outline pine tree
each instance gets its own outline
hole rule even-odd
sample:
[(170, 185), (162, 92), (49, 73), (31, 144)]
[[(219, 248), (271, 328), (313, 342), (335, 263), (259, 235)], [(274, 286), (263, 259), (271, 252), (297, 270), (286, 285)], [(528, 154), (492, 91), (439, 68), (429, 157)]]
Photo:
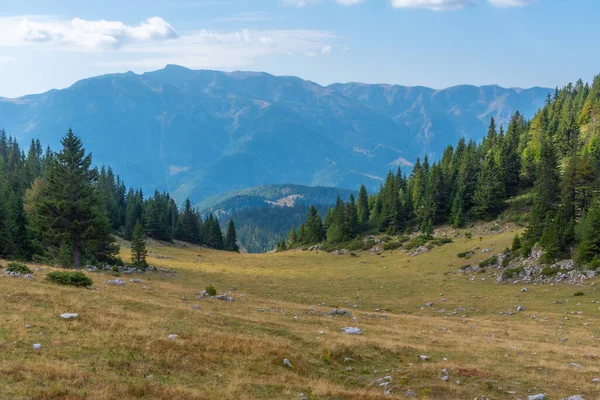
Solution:
[(591, 261), (595, 258), (600, 256), (600, 200), (596, 199), (586, 216), (583, 228), (582, 236), (580, 245), (578, 249), (577, 258), (578, 263), (583, 264)]
[(132, 263), (139, 267), (146, 267), (147, 265), (146, 258), (147, 254), (146, 243), (146, 235), (143, 226), (138, 219), (135, 226), (131, 242), (131, 259)]
[(96, 239), (96, 234), (104, 234), (105, 230), (93, 225), (103, 220), (97, 216), (104, 212), (99, 194), (96, 187), (98, 173), (96, 169), (91, 169), (92, 157), (86, 154), (81, 140), (70, 129), (61, 141), (63, 147), (47, 168), (36, 207), (36, 220), (42, 228), (43, 234), (57, 245), (67, 242), (71, 245), (72, 265), (79, 269), (81, 262), (81, 248), (90, 241)]
[(288, 241), (290, 244), (291, 245), (296, 244), (297, 240), (298, 241), (296, 232), (294, 228), (294, 226), (292, 226), (288, 235)]
[(235, 225), (233, 219), (230, 219), (228, 227), (227, 234), (225, 240), (225, 250), (234, 252), (238, 252), (239, 251), (239, 247), (237, 244), (237, 237)]
[(369, 201), (366, 187), (362, 184), (359, 191), (357, 208), (358, 214), (358, 220), (359, 224), (364, 225), (368, 222), (370, 217), (370, 213), (368, 201)]

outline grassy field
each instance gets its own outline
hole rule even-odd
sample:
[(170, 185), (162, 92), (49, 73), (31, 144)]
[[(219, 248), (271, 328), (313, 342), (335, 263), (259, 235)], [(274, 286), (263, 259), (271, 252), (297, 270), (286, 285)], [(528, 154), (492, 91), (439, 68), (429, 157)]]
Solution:
[[(154, 273), (121, 276), (128, 282), (125, 288), (105, 284), (111, 274), (90, 273), (96, 288), (84, 289), (58, 286), (43, 280), (50, 267), (41, 266), (35, 281), (0, 276), (0, 398), (61, 399), (131, 399), (377, 399), (404, 398), (408, 389), (425, 399), (514, 399), (545, 392), (553, 400), (580, 393), (586, 399), (600, 399), (600, 385), (591, 382), (600, 375), (600, 320), (600, 297), (592, 280), (586, 287), (529, 285), (530, 292), (521, 292), (522, 285), (499, 285), (487, 273), (470, 276), (458, 272), (466, 262), (475, 263), (494, 253), (477, 253), (467, 262), (456, 254), (474, 247), (492, 248), (496, 254), (509, 246), (515, 231), (509, 231), (458, 240), (412, 258), (398, 250), (375, 255), (360, 251), (356, 257), (304, 251), (259, 255), (222, 253), (200, 248), (184, 248), (153, 243), (149, 251), (159, 258), (149, 258), (152, 264), (178, 271), (174, 274)], [(235, 302), (195, 298), (210, 283), (221, 293), (232, 292)], [(352, 317), (326, 315), (335, 307), (351, 311)], [(342, 327), (360, 327), (362, 336), (342, 334)], [(60, 313), (80, 313), (77, 320), (62, 320)], [(502, 316), (501, 311), (514, 310), (518, 304), (526, 311)], [(34, 343), (42, 343), (41, 351), (32, 349)], [(142, 278), (143, 283), (131, 283), (131, 278)], [(167, 338), (171, 333), (179, 336), (174, 341)], [(282, 365), (287, 358), (294, 368)], [(450, 377), (443, 382), (444, 368)]]

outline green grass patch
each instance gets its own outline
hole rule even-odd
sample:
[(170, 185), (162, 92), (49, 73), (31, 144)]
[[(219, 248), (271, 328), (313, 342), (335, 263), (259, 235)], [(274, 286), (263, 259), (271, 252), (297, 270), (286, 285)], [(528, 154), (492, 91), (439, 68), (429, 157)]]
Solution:
[(502, 276), (503, 279), (510, 279), (516, 276), (517, 276), (524, 271), (524, 268), (522, 267), (517, 267), (515, 268), (509, 268), (503, 271)]
[(494, 265), (498, 263), (498, 257), (497, 255), (493, 255), (493, 256), (480, 262), (479, 265), (482, 268), (486, 268), (489, 266), (490, 266)]

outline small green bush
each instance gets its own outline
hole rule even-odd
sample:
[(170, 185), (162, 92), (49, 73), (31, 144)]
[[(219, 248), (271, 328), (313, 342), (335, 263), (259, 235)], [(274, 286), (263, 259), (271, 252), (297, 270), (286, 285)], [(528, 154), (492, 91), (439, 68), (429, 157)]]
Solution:
[(80, 287), (88, 287), (93, 285), (93, 280), (81, 272), (74, 272), (52, 271), (47, 276), (47, 280), (54, 283), (65, 285)]
[(472, 265), (468, 264), (466, 265), (465, 265), (461, 267), (460, 268), (461, 271), (463, 271), (471, 267), (471, 266)]
[(407, 243), (404, 247), (406, 250), (411, 250), (418, 247), (425, 245), (427, 243), (427, 239), (421, 236), (414, 238)]
[(541, 275), (548, 277), (552, 277), (556, 276), (560, 269), (559, 267), (544, 267), (541, 272)]
[(572, 295), (576, 297), (580, 296), (584, 296), (585, 295), (584, 292), (580, 291), (576, 292)]
[(26, 265), (21, 263), (15, 262), (8, 262), (6, 271), (11, 272), (25, 274), (31, 273), (31, 272), (30, 268)]
[(117, 265), (115, 265), (112, 267), (112, 271), (115, 272), (119, 272), (119, 269)]
[(525, 270), (524, 269), (523, 267), (517, 267), (515, 268), (509, 268), (503, 271), (502, 276), (503, 279), (510, 279), (518, 275)]
[(215, 287), (211, 284), (212, 285), (207, 286), (205, 289), (208, 295), (213, 296), (215, 296), (217, 293), (217, 291)]
[(491, 257), (480, 262), (479, 266), (482, 268), (485, 268), (489, 266), (494, 265), (498, 263), (498, 259), (497, 255), (495, 255)]
[(452, 242), (452, 239), (444, 237), (440, 238), (437, 238), (432, 241), (433, 244), (439, 246)]
[(468, 232), (465, 232), (465, 236), (467, 239), (471, 239), (472, 237), (472, 233), (470, 231), (466, 231)]
[(393, 241), (391, 242), (385, 243), (384, 248), (384, 250), (394, 250), (399, 248), (403, 245), (402, 244), (398, 242)]
[(589, 262), (589, 263), (586, 268), (589, 270), (593, 270), (594, 271), (600, 268), (600, 258), (596, 257)]
[(465, 251), (467, 252), (462, 252), (457, 254), (458, 259), (459, 258), (463, 258), (467, 259), (471, 257), (474, 253), (471, 251)]

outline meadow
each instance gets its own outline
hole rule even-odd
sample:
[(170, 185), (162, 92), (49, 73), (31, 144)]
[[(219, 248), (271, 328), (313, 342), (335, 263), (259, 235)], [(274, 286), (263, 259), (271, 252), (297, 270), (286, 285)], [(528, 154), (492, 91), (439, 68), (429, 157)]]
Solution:
[[(546, 393), (549, 399), (561, 399), (578, 393), (586, 399), (600, 399), (600, 384), (591, 381), (600, 376), (600, 310), (596, 279), (583, 286), (562, 285), (498, 284), (490, 272), (468, 275), (459, 270), (467, 263), (474, 264), (509, 246), (516, 230), (510, 228), (502, 232), (490, 232), (468, 239), (463, 236), (423, 254), (412, 256), (399, 249), (378, 254), (359, 252), (354, 256), (302, 250), (263, 254), (236, 254), (179, 244), (150, 243), (150, 264), (175, 271), (121, 275), (128, 285), (121, 287), (105, 284), (115, 273), (86, 273), (95, 281), (92, 289), (59, 286), (43, 279), (55, 267), (36, 265), (35, 281), (0, 275), (0, 398), (59, 399), (378, 399), (405, 398), (407, 392), (421, 399), (526, 399), (528, 395)], [(221, 294), (230, 292), (235, 302), (195, 298), (210, 284)], [(479, 247), (470, 260), (457, 257), (458, 253)], [(360, 327), (361, 336), (342, 333), (343, 327)], [(352, 316), (330, 316), (332, 309), (348, 310)], [(79, 313), (78, 319), (63, 320), (61, 313)], [(128, 250), (124, 244), (121, 257), (128, 258)], [(31, 347), (36, 343), (43, 345), (38, 351)], [(479, 249), (494, 249), (485, 254)]]

